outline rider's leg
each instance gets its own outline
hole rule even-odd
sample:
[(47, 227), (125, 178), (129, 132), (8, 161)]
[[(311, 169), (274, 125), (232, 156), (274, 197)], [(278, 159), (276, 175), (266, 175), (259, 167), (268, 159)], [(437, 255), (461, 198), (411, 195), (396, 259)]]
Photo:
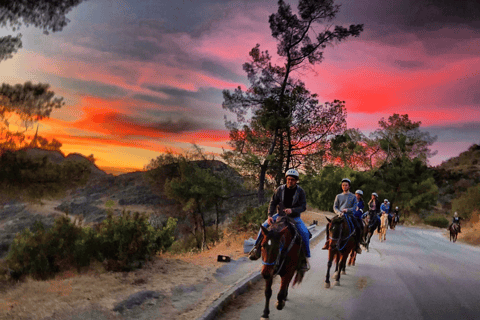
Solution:
[(306, 259), (305, 263), (302, 267), (302, 269), (306, 270), (310, 269), (309, 262), (310, 254), (309, 237), (309, 233), (308, 229), (300, 217), (296, 217), (298, 218), (294, 218), (296, 227), (301, 236), (303, 241)]
[(361, 254), (360, 242), (361, 240), (361, 228), (359, 224), (359, 222), (357, 218), (353, 216), (352, 219), (353, 225), (354, 223), (355, 233), (355, 237), (356, 247), (355, 249), (358, 254)]
[[(250, 252), (249, 253), (249, 259), (252, 260), (256, 260), (260, 258), (261, 254), (260, 245), (263, 237), (261, 228), (256, 239), (254, 246)], [(269, 225), (267, 221), (269, 220), (266, 220), (262, 225), (267, 228), (268, 228)], [(274, 214), (276, 215), (272, 216), (272, 217), (275, 222), (279, 214)]]

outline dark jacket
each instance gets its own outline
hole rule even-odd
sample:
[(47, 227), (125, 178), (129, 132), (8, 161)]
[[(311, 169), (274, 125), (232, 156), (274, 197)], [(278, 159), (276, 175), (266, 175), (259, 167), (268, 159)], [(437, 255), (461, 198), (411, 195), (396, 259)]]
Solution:
[[(305, 191), (297, 184), (297, 189), (293, 197), (292, 204), (292, 212), (289, 216), (293, 218), (300, 217), (300, 214), (306, 210), (306, 198)], [(268, 213), (269, 217), (274, 216), (277, 206), (281, 207), (278, 209), (280, 215), (285, 215), (280, 210), (285, 208), (284, 203), (284, 196), (286, 185), (282, 185), (277, 188), (271, 198)]]

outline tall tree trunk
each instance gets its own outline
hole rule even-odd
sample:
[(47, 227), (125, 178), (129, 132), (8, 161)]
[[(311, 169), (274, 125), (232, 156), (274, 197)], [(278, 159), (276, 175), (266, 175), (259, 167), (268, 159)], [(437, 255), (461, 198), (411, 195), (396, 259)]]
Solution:
[(266, 176), (266, 172), (268, 168), (269, 162), (269, 158), (273, 153), (279, 133), (278, 127), (275, 131), (273, 140), (269, 150), (268, 151), (266, 158), (261, 166), (260, 176), (259, 178), (258, 197), (258, 201), (259, 205), (262, 205), (265, 201), (265, 191), (264, 191)]

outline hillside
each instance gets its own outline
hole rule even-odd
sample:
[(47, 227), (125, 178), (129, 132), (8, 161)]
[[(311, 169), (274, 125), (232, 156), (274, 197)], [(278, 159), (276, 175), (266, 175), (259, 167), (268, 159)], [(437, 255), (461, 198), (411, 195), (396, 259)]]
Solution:
[[(158, 172), (159, 176), (153, 182), (147, 172), (132, 172), (116, 176), (107, 174), (91, 163), (92, 173), (87, 183), (83, 186), (67, 191), (66, 196), (60, 199), (44, 200), (39, 204), (11, 202), (0, 204), (0, 258), (4, 256), (8, 251), (9, 246), (16, 234), (26, 228), (31, 227), (36, 220), (43, 222), (46, 227), (53, 225), (54, 218), (66, 212), (73, 219), (78, 216), (87, 224), (95, 224), (105, 220), (110, 209), (116, 216), (125, 211), (150, 213), (152, 224), (157, 225), (163, 222), (170, 216), (176, 216), (181, 209), (178, 204), (166, 197), (163, 191), (165, 180), (175, 174), (175, 167), (167, 166)], [(247, 206), (255, 203), (255, 197), (244, 195), (248, 192), (241, 187), (243, 180), (231, 167), (219, 161), (213, 160), (195, 161), (200, 168), (208, 168), (217, 174), (229, 177), (233, 183), (238, 183), (239, 187), (231, 192), (228, 201), (224, 202), (222, 209), (222, 220), (229, 219), (232, 214), (242, 212)], [(60, 163), (67, 160), (78, 161), (89, 161), (84, 157), (78, 154), (70, 155), (66, 157), (58, 151), (49, 151), (37, 149), (27, 149), (27, 154), (33, 157), (46, 157), (54, 163)], [(214, 216), (213, 212), (205, 212), (211, 225)]]
[(466, 151), (461, 153), (459, 156), (451, 158), (433, 169), (435, 170), (435, 178), (437, 185), (439, 188), (439, 208), (441, 213), (447, 213), (451, 208), (451, 201), (461, 195), (470, 187), (480, 183), (480, 145), (474, 144)]

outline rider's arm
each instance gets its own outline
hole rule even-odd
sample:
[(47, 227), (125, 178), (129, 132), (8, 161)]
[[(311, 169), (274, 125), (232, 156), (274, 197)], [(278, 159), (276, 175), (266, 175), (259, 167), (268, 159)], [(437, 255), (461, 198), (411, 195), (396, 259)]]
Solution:
[(338, 194), (335, 198), (334, 204), (333, 207), (334, 212), (338, 215), (343, 215), (343, 212), (339, 209), (340, 205), (340, 202), (338, 198)]
[(281, 192), (280, 187), (276, 189), (270, 201), (268, 212), (268, 216), (271, 217), (274, 215), (278, 204), (281, 202)]

